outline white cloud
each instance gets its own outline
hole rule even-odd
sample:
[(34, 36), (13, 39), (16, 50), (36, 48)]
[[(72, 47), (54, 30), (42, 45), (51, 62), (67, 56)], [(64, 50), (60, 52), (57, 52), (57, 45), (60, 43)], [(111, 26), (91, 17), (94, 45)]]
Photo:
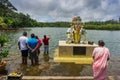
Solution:
[(110, 19), (115, 19), (119, 17), (120, 15), (119, 16), (120, 10), (119, 11), (120, 4), (120, 0), (10, 0), (13, 5), (17, 8), (19, 12), (27, 13), (33, 18), (39, 21), (44, 21), (42, 22), (47, 21), (71, 21), (73, 17), (73, 16), (77, 15), (81, 17), (83, 21), (93, 21), (95, 20), (102, 21), (100, 20), (104, 21)]

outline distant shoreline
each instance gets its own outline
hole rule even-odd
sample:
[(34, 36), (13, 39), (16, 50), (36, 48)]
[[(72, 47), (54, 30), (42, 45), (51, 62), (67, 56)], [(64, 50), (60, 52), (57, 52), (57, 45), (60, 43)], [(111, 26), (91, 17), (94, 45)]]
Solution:
[[(120, 27), (116, 26), (118, 27), (113, 26), (115, 27), (111, 27), (105, 26), (107, 27), (102, 27), (94, 26), (96, 27), (85, 26), (84, 29), (89, 30), (102, 30), (115, 31), (119, 31), (120, 29)], [(12, 31), (17, 30), (24, 29), (33, 28), (37, 28), (35, 27), (23, 27), (25, 28), (22, 27), (20, 28), (0, 28), (0, 31), (5, 31), (14, 30)], [(55, 27), (58, 28), (70, 28), (68, 27)], [(40, 28), (46, 28), (48, 27), (37, 27)], [(48, 28), (53, 28), (54, 27), (50, 27)]]
[(20, 28), (0, 28), (0, 30), (6, 30), (4, 31), (11, 30), (18, 30)]

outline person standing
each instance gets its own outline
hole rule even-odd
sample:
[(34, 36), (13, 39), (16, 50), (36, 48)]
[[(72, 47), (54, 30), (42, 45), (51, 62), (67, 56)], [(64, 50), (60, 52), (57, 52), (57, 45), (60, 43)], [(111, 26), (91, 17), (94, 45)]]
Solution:
[(42, 41), (44, 44), (44, 54), (49, 54), (49, 40), (50, 38), (48, 36), (47, 38), (45, 34), (44, 37), (42, 40)]
[(32, 32), (31, 37), (32, 38), (28, 39), (27, 43), (27, 47), (28, 47), (31, 61), (32, 66), (33, 65), (37, 65), (38, 63), (38, 49), (37, 51), (38, 44), (38, 40), (36, 39), (34, 34)]
[(28, 51), (27, 44), (27, 40), (28, 40), (27, 36), (27, 32), (23, 32), (23, 35), (19, 37), (18, 42), (19, 50), (21, 50), (22, 60), (22, 64), (27, 64)]
[(38, 41), (38, 49), (37, 47), (38, 51), (38, 56), (40, 53), (40, 48), (42, 45), (42, 41), (37, 37), (39, 36), (35, 36), (35, 37)]
[(99, 40), (98, 43), (99, 46), (95, 48), (92, 55), (94, 60), (93, 67), (94, 79), (97, 80), (106, 80), (107, 78), (107, 74), (108, 62), (110, 58), (110, 53), (108, 48), (104, 47), (105, 44), (103, 40)]

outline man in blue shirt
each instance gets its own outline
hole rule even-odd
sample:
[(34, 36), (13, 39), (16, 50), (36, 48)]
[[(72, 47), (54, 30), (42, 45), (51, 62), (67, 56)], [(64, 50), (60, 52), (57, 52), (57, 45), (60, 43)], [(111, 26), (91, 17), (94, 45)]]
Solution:
[(31, 61), (32, 65), (37, 65), (38, 63), (38, 51), (37, 53), (38, 40), (36, 39), (34, 34), (32, 32), (31, 37), (27, 42), (27, 46), (29, 50), (30, 56)]

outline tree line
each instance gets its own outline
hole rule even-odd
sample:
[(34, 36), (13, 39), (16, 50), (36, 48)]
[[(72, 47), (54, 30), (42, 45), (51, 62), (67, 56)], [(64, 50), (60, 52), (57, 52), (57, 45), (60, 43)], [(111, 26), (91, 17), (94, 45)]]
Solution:
[[(16, 8), (13, 6), (9, 0), (0, 0), (0, 28), (16, 28), (31, 27), (70, 27), (70, 22), (61, 22), (63, 21), (55, 22), (38, 22), (35, 20), (31, 18), (29, 14), (18, 13)], [(98, 21), (100, 22), (96, 21), (92, 22), (93, 21), (89, 22), (85, 22), (84, 24), (84, 28), (86, 29), (90, 29), (103, 30), (120, 30), (120, 23), (117, 21), (111, 20), (106, 21), (102, 22)]]
[(14, 28), (25, 27), (32, 26), (30, 27), (35, 26), (37, 25), (37, 21), (31, 18), (30, 19), (30, 15), (21, 13), (18, 13), (16, 8), (13, 6), (9, 0), (0, 0), (0, 12), (1, 10), (0, 15), (0, 27), (3, 28)]

